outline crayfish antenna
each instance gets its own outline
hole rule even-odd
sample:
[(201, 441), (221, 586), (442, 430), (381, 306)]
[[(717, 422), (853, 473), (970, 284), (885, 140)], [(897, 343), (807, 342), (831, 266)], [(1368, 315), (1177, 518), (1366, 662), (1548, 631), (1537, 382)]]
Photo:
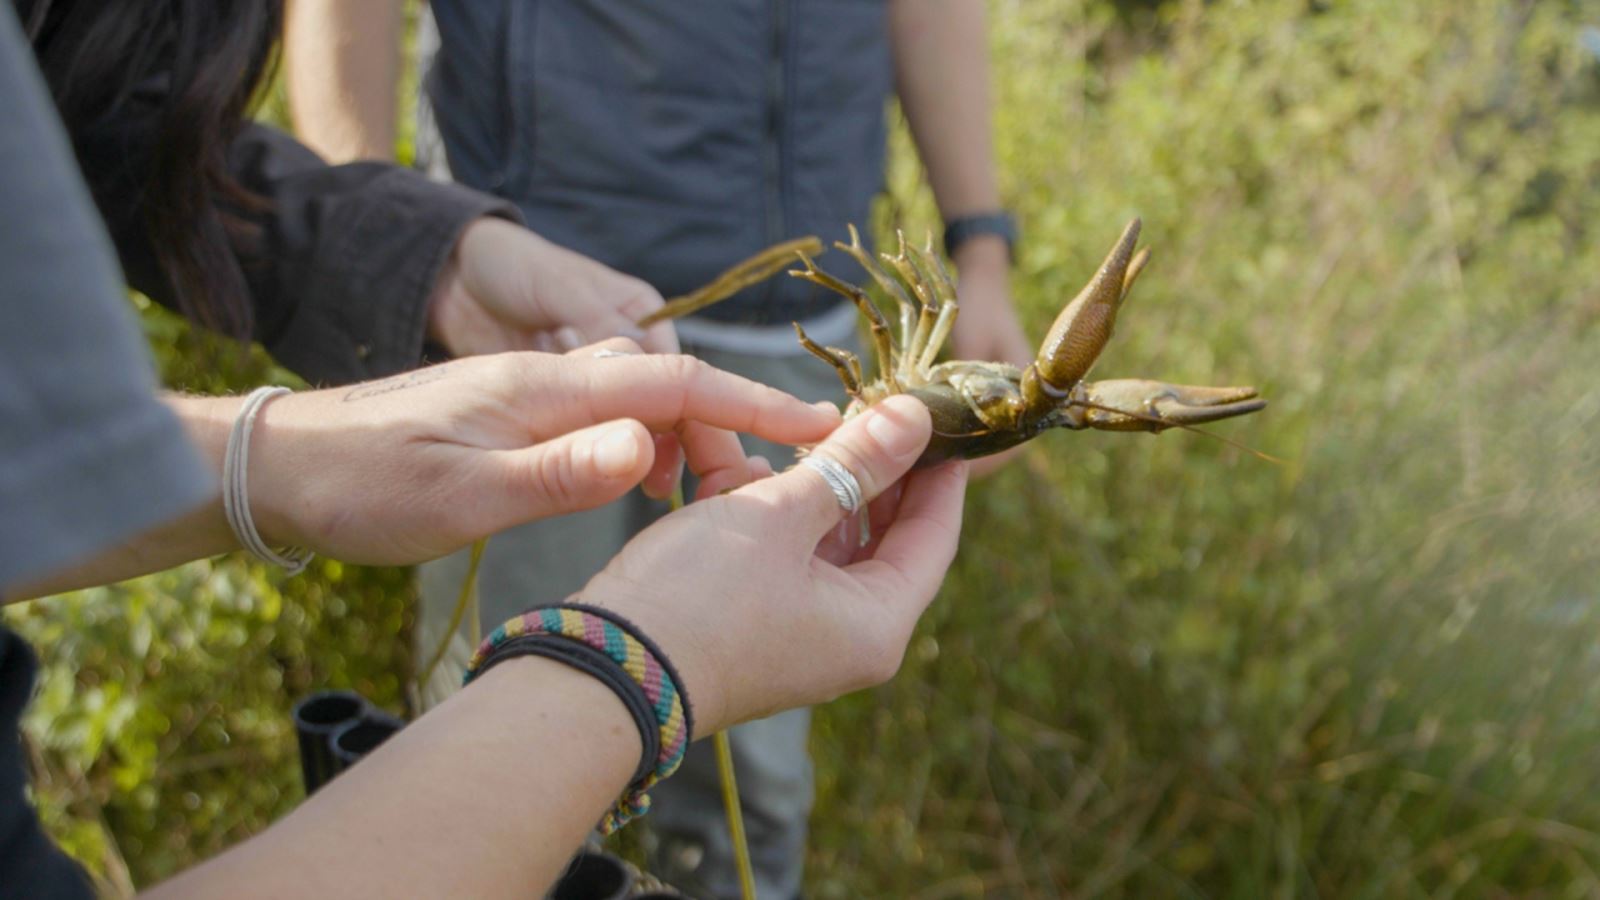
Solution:
[(662, 307), (636, 321), (637, 327), (646, 328), (659, 322), (676, 319), (701, 310), (733, 296), (743, 289), (773, 276), (793, 263), (796, 253), (806, 258), (821, 254), (825, 249), (820, 239), (814, 236), (806, 236), (771, 246), (736, 264), (711, 281), (688, 294), (670, 299)]

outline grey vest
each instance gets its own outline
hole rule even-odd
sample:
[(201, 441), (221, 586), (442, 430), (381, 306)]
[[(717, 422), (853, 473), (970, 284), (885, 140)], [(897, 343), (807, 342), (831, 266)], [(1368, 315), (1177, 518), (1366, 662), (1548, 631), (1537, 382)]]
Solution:
[[(813, 232), (831, 244), (850, 222), (866, 225), (871, 198), (882, 188), (886, 105), (892, 78), (884, 0), (432, 0), (442, 44), (426, 84), (454, 177), (466, 184), (504, 197), (521, 207), (531, 228), (548, 238), (651, 283), (667, 297), (688, 292), (728, 266), (772, 243)], [(840, 302), (807, 283), (780, 276), (702, 314), (715, 320), (765, 324), (808, 318)]]

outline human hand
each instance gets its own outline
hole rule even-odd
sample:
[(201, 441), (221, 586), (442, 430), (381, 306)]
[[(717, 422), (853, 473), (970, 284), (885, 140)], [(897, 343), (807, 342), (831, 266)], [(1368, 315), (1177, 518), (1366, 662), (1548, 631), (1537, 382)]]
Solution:
[[(958, 247), (954, 260), (958, 271), (958, 299), (960, 310), (950, 337), (951, 350), (957, 359), (1003, 362), (1025, 367), (1034, 361), (1035, 349), (1019, 323), (1011, 298), (1009, 281), (1010, 251), (1004, 240), (995, 236), (984, 235), (969, 239)], [(972, 475), (984, 478), (1020, 455), (1023, 448), (1019, 447), (972, 462)]]
[(846, 692), (887, 680), (898, 668), (917, 619), (938, 590), (957, 546), (967, 465), (959, 462), (906, 474), (926, 444), (931, 430), (927, 409), (911, 397), (892, 397), (845, 423), (811, 453), (830, 457), (853, 472), (870, 504), (874, 540), (862, 549), (833, 542), (845, 514), (826, 482), (812, 469), (800, 467), (700, 501), (663, 519), (633, 539), (575, 599), (617, 610), (655, 640), (677, 667), (690, 698), (700, 735), (779, 710), (826, 701)]
[(634, 323), (664, 303), (652, 286), (548, 241), (521, 226), (495, 218), (483, 218), (468, 225), (457, 245), (451, 262), (441, 274), (429, 311), (429, 334), (458, 357), (515, 350), (562, 352), (615, 336), (628, 337), (650, 352), (675, 353), (680, 349), (671, 322), (659, 323), (644, 331)]
[(678, 463), (657, 454), (655, 435), (672, 435), (691, 468), (711, 491), (743, 483), (770, 469), (746, 459), (735, 430), (790, 444), (820, 441), (839, 423), (838, 412), (826, 404), (815, 406), (682, 355), (640, 355), (638, 346), (618, 339), (604, 349), (631, 355), (513, 353), (460, 360), (352, 388), (287, 395), (262, 410), (252, 443), (248, 489), (256, 523), (269, 544), (302, 546), (350, 562), (394, 565), (433, 559), (482, 537), (533, 519), (599, 506)]

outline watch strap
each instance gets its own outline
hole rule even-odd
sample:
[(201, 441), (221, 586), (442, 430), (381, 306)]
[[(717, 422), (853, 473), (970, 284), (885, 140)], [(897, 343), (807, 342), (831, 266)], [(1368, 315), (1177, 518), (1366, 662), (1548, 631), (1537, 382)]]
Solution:
[(944, 245), (947, 256), (954, 257), (956, 250), (969, 239), (985, 235), (999, 236), (1006, 242), (1011, 258), (1015, 261), (1018, 238), (1018, 229), (1014, 218), (1004, 210), (996, 212), (958, 217), (948, 222), (944, 231)]

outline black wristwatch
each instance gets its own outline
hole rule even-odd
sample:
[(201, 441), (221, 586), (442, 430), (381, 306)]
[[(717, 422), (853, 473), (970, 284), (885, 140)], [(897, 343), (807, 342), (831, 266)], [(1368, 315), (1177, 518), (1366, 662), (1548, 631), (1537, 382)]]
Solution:
[(1015, 220), (1008, 212), (999, 211), (992, 213), (958, 217), (947, 223), (944, 233), (944, 245), (947, 256), (953, 258), (958, 247), (971, 238), (984, 235), (997, 235), (1006, 242), (1011, 261), (1015, 262), (1018, 239), (1018, 230)]

